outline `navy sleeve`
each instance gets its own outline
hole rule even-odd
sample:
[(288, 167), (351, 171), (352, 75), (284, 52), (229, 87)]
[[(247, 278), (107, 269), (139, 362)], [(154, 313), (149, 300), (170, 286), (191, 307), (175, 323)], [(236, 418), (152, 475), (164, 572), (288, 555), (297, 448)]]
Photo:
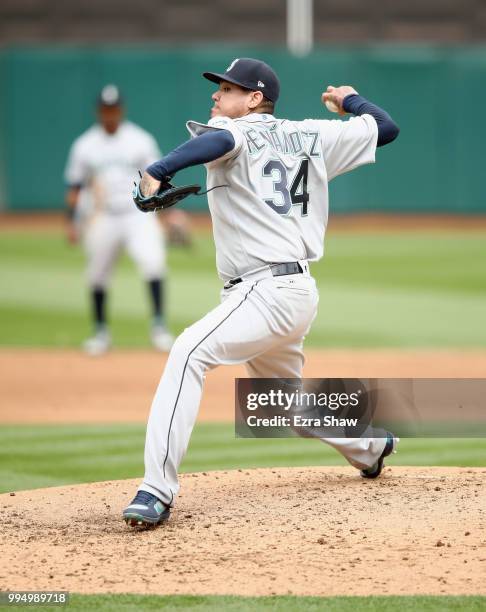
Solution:
[(230, 131), (223, 129), (206, 132), (184, 143), (156, 162), (146, 168), (146, 172), (156, 179), (161, 180), (173, 175), (180, 170), (195, 165), (207, 163), (215, 160), (232, 150), (235, 146), (234, 138)]
[(373, 116), (376, 121), (378, 128), (378, 135), (377, 148), (389, 143), (396, 139), (399, 133), (399, 128), (387, 112), (367, 100), (363, 97), (357, 94), (350, 94), (344, 98), (343, 105), (343, 109), (347, 112), (357, 115), (369, 114)]

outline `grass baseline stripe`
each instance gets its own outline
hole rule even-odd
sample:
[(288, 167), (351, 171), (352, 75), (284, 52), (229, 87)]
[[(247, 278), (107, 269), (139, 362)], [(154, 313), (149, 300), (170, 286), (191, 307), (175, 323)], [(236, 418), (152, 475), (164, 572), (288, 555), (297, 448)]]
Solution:
[[(453, 232), (412, 234), (391, 232), (378, 234), (329, 235), (326, 244), (326, 257), (311, 267), (321, 293), (321, 307), (305, 346), (371, 346), (486, 347), (486, 329), (482, 323), (486, 291), (483, 278), (486, 244), (484, 231), (475, 233)], [(0, 292), (0, 314), (3, 323), (0, 344), (16, 346), (78, 346), (91, 329), (83, 278), (84, 259), (80, 250), (68, 249), (61, 235), (19, 231), (14, 234), (3, 234), (0, 243), (0, 272), (8, 281)], [(170, 283), (168, 321), (174, 332), (178, 333), (216, 306), (221, 285), (215, 270), (213, 238), (197, 236), (192, 250), (169, 249)], [(116, 346), (148, 346), (148, 307), (143, 298), (143, 288), (135, 268), (125, 257), (117, 268), (111, 294), (113, 333)], [(43, 291), (36, 292), (31, 288), (39, 286), (40, 278)], [(193, 300), (195, 281), (198, 300)]]
[[(145, 427), (138, 424), (129, 425), (97, 426), (73, 424), (69, 426), (21, 426), (5, 425), (0, 428), (0, 490), (4, 492), (76, 483), (139, 478), (143, 473), (143, 448)], [(192, 472), (259, 467), (346, 465), (346, 461), (331, 448), (315, 440), (301, 439), (279, 440), (255, 440), (235, 439), (233, 423), (198, 423), (194, 430), (188, 452), (181, 467), (181, 472)], [(391, 460), (389, 465), (486, 467), (486, 439), (403, 439), (399, 446), (399, 451)]]

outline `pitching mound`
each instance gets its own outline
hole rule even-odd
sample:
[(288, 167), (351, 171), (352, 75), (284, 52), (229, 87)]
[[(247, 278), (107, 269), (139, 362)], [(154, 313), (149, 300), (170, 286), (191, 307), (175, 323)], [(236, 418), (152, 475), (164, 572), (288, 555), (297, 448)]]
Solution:
[(5, 560), (0, 569), (0, 590), (65, 590), (84, 593), (128, 592), (162, 594), (230, 594), (253, 595), (284, 594), (313, 595), (430, 594), (486, 594), (486, 524), (485, 519), (486, 469), (436, 468), (387, 468), (378, 481), (363, 481), (352, 468), (322, 468), (318, 467), (218, 472), (182, 475), (182, 493), (167, 525), (141, 532), (128, 528), (120, 519), (121, 510), (135, 492), (137, 481), (119, 481), (22, 492), (0, 495), (2, 556)]

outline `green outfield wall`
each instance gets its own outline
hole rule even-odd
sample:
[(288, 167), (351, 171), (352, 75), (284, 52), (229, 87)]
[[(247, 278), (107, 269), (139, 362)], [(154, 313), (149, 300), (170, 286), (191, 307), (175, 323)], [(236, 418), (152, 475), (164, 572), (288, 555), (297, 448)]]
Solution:
[[(365, 46), (360, 48), (320, 48), (304, 59), (292, 58), (285, 50), (241, 47), (165, 49), (160, 47), (45, 47), (9, 48), (0, 51), (0, 207), (16, 211), (60, 209), (63, 201), (63, 169), (71, 141), (94, 121), (94, 98), (101, 87), (109, 81), (118, 84), (124, 93), (129, 118), (153, 133), (165, 152), (188, 138), (185, 126), (186, 119), (205, 120), (208, 116), (213, 85), (201, 77), (203, 70), (223, 71), (234, 57), (256, 56), (270, 63), (281, 76), (282, 92), (276, 115), (292, 118), (334, 118), (320, 103), (320, 94), (327, 84), (352, 84), (365, 96), (387, 109), (400, 126), (401, 132), (398, 142), (377, 152), (378, 165), (357, 170), (345, 178), (339, 177), (331, 184), (332, 210), (340, 212), (373, 210), (386, 211), (477, 213), (486, 212), (486, 199), (483, 186), (485, 128), (481, 108), (486, 96), (486, 47), (462, 48)], [(179, 180), (204, 181), (205, 171), (200, 167), (183, 171)], [(191, 198), (186, 207), (194, 210), (207, 208), (205, 198)]]

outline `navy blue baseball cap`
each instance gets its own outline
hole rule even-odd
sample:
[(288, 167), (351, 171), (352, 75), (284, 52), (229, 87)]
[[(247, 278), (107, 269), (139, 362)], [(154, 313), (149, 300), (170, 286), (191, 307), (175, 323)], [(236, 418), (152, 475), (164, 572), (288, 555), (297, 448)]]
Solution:
[(262, 61), (250, 58), (238, 58), (233, 60), (224, 73), (203, 72), (203, 76), (207, 79), (218, 84), (222, 81), (226, 81), (252, 91), (261, 91), (268, 100), (275, 103), (278, 99), (280, 91), (280, 82), (275, 72), (269, 65)]

